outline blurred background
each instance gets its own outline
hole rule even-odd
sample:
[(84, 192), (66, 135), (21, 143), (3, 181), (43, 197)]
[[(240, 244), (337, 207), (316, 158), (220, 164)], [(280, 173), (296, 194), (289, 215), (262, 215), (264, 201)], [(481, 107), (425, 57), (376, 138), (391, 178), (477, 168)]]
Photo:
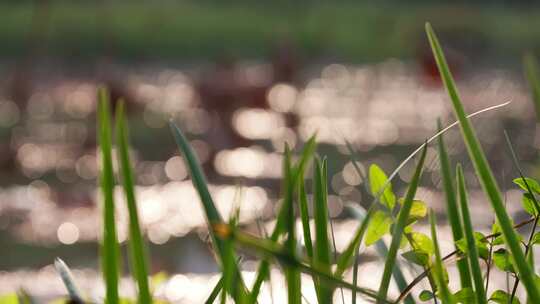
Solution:
[[(520, 193), (510, 182), (516, 176), (501, 131), (508, 130), (527, 175), (537, 177), (539, 133), (527, 85), (522, 76), (522, 55), (527, 51), (540, 55), (540, 5), (532, 1), (453, 1), (379, 1), (375, 4), (356, 1), (176, 1), (74, 1), (52, 0), (20, 1), (2, 0), (0, 10), (0, 294), (23, 288), (38, 299), (49, 300), (66, 293), (51, 264), (59, 256), (73, 268), (76, 279), (87, 294), (97, 298), (104, 293), (98, 270), (98, 242), (101, 232), (96, 175), (96, 91), (100, 84), (109, 88), (113, 101), (123, 97), (127, 103), (140, 213), (151, 253), (151, 270), (159, 297), (178, 303), (201, 303), (220, 276), (208, 245), (208, 236), (198, 199), (166, 124), (171, 117), (187, 133), (205, 169), (214, 198), (225, 218), (238, 203), (244, 228), (257, 234), (260, 227), (271, 227), (280, 187), (281, 155), (285, 142), (298, 149), (316, 131), (321, 155), (329, 156), (329, 201), (338, 250), (344, 248), (357, 224), (344, 207), (348, 204), (368, 205), (372, 198), (363, 189), (363, 180), (355, 171), (345, 142), (349, 140), (356, 151), (355, 158), (363, 169), (375, 162), (389, 173), (424, 140), (435, 133), (437, 117), (447, 126), (454, 120), (423, 30), (425, 21), (430, 21), (439, 35), (469, 113), (511, 100), (509, 106), (482, 114), (473, 120), (508, 201), (509, 212), (519, 220), (527, 217), (520, 210)], [(456, 128), (445, 134), (452, 159), (464, 163), (478, 230), (488, 231), (493, 221)], [(453, 250), (446, 219), (435, 150), (430, 147), (428, 166), (418, 196), (440, 213), (443, 252)], [(376, 287), (381, 271), (375, 251), (365, 250), (361, 271), (375, 273), (364, 285)], [(126, 245), (127, 217), (122, 192), (117, 191), (119, 239)], [(401, 171), (393, 187), (401, 195), (414, 167), (411, 162)], [(257, 266), (249, 254), (241, 263), (249, 278)], [(284, 288), (267, 288), (265, 296), (284, 297)], [(124, 295), (133, 294), (132, 281), (122, 280)], [(493, 288), (505, 282), (494, 281)]]

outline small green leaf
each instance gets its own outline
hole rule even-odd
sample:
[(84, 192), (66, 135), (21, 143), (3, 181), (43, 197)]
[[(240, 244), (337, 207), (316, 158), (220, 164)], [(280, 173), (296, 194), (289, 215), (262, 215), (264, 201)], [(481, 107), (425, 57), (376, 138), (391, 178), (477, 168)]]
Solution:
[(434, 253), (434, 245), (431, 239), (426, 235), (422, 233), (418, 232), (413, 232), (409, 235), (411, 235), (411, 239), (414, 244), (414, 246), (413, 247), (426, 253), (430, 255)]
[(533, 216), (537, 216), (538, 212), (535, 206), (534, 200), (535, 199), (531, 197), (530, 193), (524, 193), (522, 197), (522, 205), (525, 211), (531, 215)]
[(424, 302), (427, 301), (428, 301), (434, 298), (434, 294), (431, 291), (427, 290), (422, 290), (420, 294), (419, 295), (419, 299)]
[(475, 294), (472, 288), (468, 287), (466, 287), (454, 293), (454, 297), (453, 297), (456, 303), (460, 303), (464, 304), (475, 303), (476, 299)]
[(535, 233), (531, 241), (531, 245), (540, 244), (540, 232), (536, 232), (538, 233)]
[[(508, 304), (510, 301), (510, 295), (506, 292), (502, 290), (496, 290), (491, 296), (489, 299), (491, 301), (500, 304)], [(521, 302), (516, 298), (518, 297), (514, 297), (512, 301), (512, 304), (518, 304)]]
[[(487, 260), (489, 255), (489, 251), (487, 245), (487, 240), (486, 242), (485, 237), (482, 233), (478, 232), (474, 232), (475, 241), (478, 252), (480, 258)], [(462, 252), (466, 254), (468, 253), (468, 248), (467, 243), (465, 238), (462, 239), (457, 241), (456, 244), (457, 248)]]
[(369, 169), (369, 179), (370, 187), (372, 195), (376, 197), (380, 194), (380, 202), (391, 210), (395, 207), (396, 197), (392, 190), (392, 186), (383, 170), (376, 164), (372, 164)]
[(537, 181), (531, 178), (526, 178), (528, 177), (522, 178), (520, 177), (513, 180), (513, 182), (526, 192), (530, 191), (529, 190), (527, 186), (528, 185), (531, 191), (537, 194), (540, 194), (540, 186)]
[(370, 246), (382, 238), (385, 234), (389, 233), (391, 224), (392, 224), (392, 220), (390, 216), (385, 212), (380, 210), (375, 212), (367, 229), (366, 236), (366, 246)]
[(502, 248), (501, 248), (493, 252), (493, 260), (497, 268), (498, 268), (503, 271), (515, 273), (515, 271), (511, 261), (511, 258), (509, 253), (506, 249)]
[(422, 266), (428, 266), (429, 262), (429, 256), (425, 251), (419, 250), (413, 250), (403, 253), (402, 256), (404, 258), (412, 263)]

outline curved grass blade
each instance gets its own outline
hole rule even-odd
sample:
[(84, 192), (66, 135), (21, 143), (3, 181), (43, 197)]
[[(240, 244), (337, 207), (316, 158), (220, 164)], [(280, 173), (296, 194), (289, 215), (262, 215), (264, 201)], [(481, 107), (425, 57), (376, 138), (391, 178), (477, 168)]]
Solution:
[(523, 60), (524, 64), (525, 76), (527, 80), (532, 93), (532, 97), (536, 111), (537, 121), (540, 121), (540, 70), (536, 58), (530, 53), (525, 55)]
[(113, 195), (114, 189), (114, 179), (112, 161), (112, 146), (109, 101), (108, 93), (104, 89), (100, 89), (99, 94), (98, 114), (99, 126), (99, 140), (101, 152), (101, 170), (100, 181), (104, 204), (103, 207), (103, 242), (101, 249), (102, 270), (106, 287), (106, 304), (115, 304), (119, 303), (118, 287), (119, 275), (119, 247), (117, 237), (115, 219), (115, 207)]
[(185, 137), (178, 127), (174, 123), (170, 122), (170, 127), (176, 142), (183, 156), (184, 161), (190, 172), (193, 184), (198, 193), (205, 212), (206, 218), (213, 244), (219, 258), (219, 262), (223, 269), (225, 261), (232, 260), (234, 265), (226, 268), (233, 273), (229, 274), (235, 283), (231, 284), (232, 290), (227, 290), (233, 298), (245, 298), (246, 293), (246, 289), (244, 284), (233, 252), (227, 252), (232, 249), (231, 246), (227, 246), (223, 240), (215, 237), (213, 230), (211, 226), (217, 223), (223, 223), (223, 220), (216, 207), (207, 187), (207, 183), (197, 158), (193, 150)]
[(505, 209), (501, 194), (489, 165), (472, 126), (466, 116), (457, 89), (438, 40), (430, 24), (426, 22), (426, 31), (441, 77), (452, 102), (454, 112), (460, 123), (461, 132), (467, 147), (468, 152), (471, 159), (480, 182), (485, 193), (488, 197), (496, 216), (497, 221), (501, 228), (503, 237), (508, 248), (512, 254), (512, 258), (520, 278), (531, 300), (536, 303), (540, 303), (540, 293), (535, 283), (534, 272), (530, 269), (520, 245), (518, 237), (513, 229), (511, 220)]
[(439, 294), (443, 304), (452, 304), (452, 295), (449, 290), (446, 282), (444, 276), (444, 270), (436, 232), (436, 221), (434, 212), (431, 210), (429, 218), (430, 218), (430, 224), (432, 240), (434, 245), (434, 249), (435, 257), (434, 265), (435, 279)]
[(468, 203), (468, 196), (462, 169), (458, 163), (456, 174), (459, 199), (460, 204), (464, 230), (468, 249), (468, 260), (471, 267), (473, 281), (477, 304), (483, 304), (487, 303), (486, 298), (486, 294), (483, 282), (482, 270), (481, 270), (479, 262), (479, 257), (476, 245), (476, 241), (474, 236), (474, 232), (470, 215)]
[(379, 299), (385, 299), (387, 296), (389, 285), (393, 269), (395, 265), (397, 253), (403, 236), (403, 232), (406, 225), (420, 179), (426, 155), (427, 147), (425, 145), (410, 183), (402, 206), (396, 223), (393, 229), (392, 237), (392, 241), (388, 251), (387, 258), (384, 267), (383, 276), (380, 284), (378, 296)]
[[(441, 172), (442, 182), (446, 200), (446, 207), (448, 219), (451, 227), (454, 243), (463, 238), (463, 234), (459, 209), (453, 184), (454, 180), (452, 177), (452, 172), (448, 155), (444, 140), (442, 133), (438, 139), (438, 150)], [(463, 259), (457, 262), (457, 266), (460, 278), (461, 288), (472, 287), (471, 276), (467, 260)], [(441, 130), (441, 124), (439, 119), (438, 124), (438, 129)]]
[(55, 268), (59, 274), (68, 292), (69, 298), (73, 303), (84, 303), (82, 295), (79, 290), (74, 280), (71, 272), (69, 268), (61, 258), (56, 258), (54, 264)]
[(120, 169), (129, 217), (129, 247), (131, 267), (138, 287), (138, 303), (143, 304), (147, 304), (152, 303), (152, 298), (149, 286), (148, 277), (148, 270), (147, 254), (140, 227), (134, 188), (133, 175), (129, 157), (129, 151), (128, 128), (126, 123), (126, 119), (124, 115), (124, 103), (122, 100), (118, 105), (116, 112), (116, 137), (118, 158), (120, 162)]
[[(330, 272), (331, 266), (331, 250), (328, 233), (328, 214), (327, 195), (326, 160), (321, 161), (316, 158), (313, 178), (314, 210), (315, 234), (314, 259), (313, 259), (314, 263), (320, 266), (323, 271)], [(330, 303), (332, 300), (333, 288), (324, 282), (317, 280), (318, 299), (320, 303)]]

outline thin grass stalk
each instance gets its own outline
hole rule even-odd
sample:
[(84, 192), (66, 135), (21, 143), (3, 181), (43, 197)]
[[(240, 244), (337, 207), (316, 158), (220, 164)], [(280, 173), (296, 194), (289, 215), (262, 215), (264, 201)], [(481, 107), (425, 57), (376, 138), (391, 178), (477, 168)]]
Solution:
[[(322, 160), (316, 159), (315, 164), (313, 180), (314, 206), (315, 235), (314, 254), (314, 263), (320, 266), (323, 271), (330, 272), (331, 258), (331, 252), (328, 234), (328, 217), (327, 194), (327, 180), (325, 179), (326, 173), (326, 160)], [(332, 299), (333, 290), (332, 286), (328, 286), (324, 281), (317, 280), (316, 288), (318, 292), (318, 298), (320, 303), (331, 303)]]
[(115, 218), (114, 189), (114, 178), (112, 160), (112, 153), (111, 118), (109, 106), (109, 98), (108, 94), (104, 89), (100, 89), (99, 94), (98, 115), (99, 133), (98, 135), (101, 153), (101, 163), (100, 186), (103, 198), (103, 242), (101, 246), (101, 252), (102, 270), (106, 288), (105, 303), (110, 304), (115, 304), (119, 303), (118, 287), (119, 275), (119, 247), (117, 237)]
[(463, 223), (463, 228), (468, 250), (467, 258), (470, 265), (474, 285), (474, 289), (477, 303), (480, 304), (487, 303), (486, 298), (486, 290), (484, 289), (482, 273), (479, 261), (479, 257), (470, 214), (469, 209), (468, 196), (464, 177), (461, 165), (458, 164), (456, 174), (458, 194), (459, 196), (460, 207)]
[(440, 298), (443, 304), (453, 304), (452, 295), (447, 285), (444, 275), (444, 270), (440, 250), (436, 230), (436, 219), (433, 210), (430, 210), (429, 218), (430, 222), (431, 234), (434, 247), (435, 258), (434, 265), (435, 279)]
[(305, 188), (304, 175), (303, 173), (299, 175), (298, 186), (298, 198), (300, 214), (302, 223), (304, 240), (306, 252), (307, 255), (310, 259), (313, 258), (313, 249), (311, 233), (309, 220), (308, 201), (307, 194)]
[[(397, 253), (403, 236), (403, 232), (407, 222), (414, 198), (420, 179), (426, 155), (427, 147), (425, 145), (408, 188), (405, 199), (404, 201), (392, 234), (392, 240), (384, 267), (383, 275), (381, 281), (378, 295), (379, 299), (383, 299), (387, 298), (388, 290), (391, 277), (396, 260)], [(382, 302), (376, 302), (380, 304)]]
[(461, 132), (467, 147), (468, 152), (485, 193), (488, 197), (496, 216), (498, 224), (501, 228), (504, 240), (509, 249), (518, 273), (528, 294), (533, 301), (540, 303), (540, 293), (535, 282), (534, 272), (530, 269), (520, 245), (518, 237), (513, 229), (511, 220), (505, 209), (501, 194), (489, 165), (472, 126), (467, 118), (456, 87), (439, 42), (430, 24), (426, 22), (426, 31), (441, 77), (452, 102), (454, 112), (460, 123)]
[[(455, 189), (453, 185), (454, 181), (447, 151), (442, 133), (438, 140), (438, 150), (441, 172), (442, 182), (445, 195), (447, 215), (449, 220), (452, 232), (454, 243), (463, 238), (463, 234), (460, 215), (459, 212), (459, 206), (456, 199)], [(462, 259), (457, 262), (457, 266), (459, 273), (461, 285), (461, 288), (472, 287), (470, 270), (466, 260)], [(441, 124), (438, 120), (438, 129), (441, 130)]]
[(138, 288), (138, 302), (141, 304), (148, 304), (152, 303), (152, 297), (150, 291), (148, 279), (148, 266), (146, 249), (142, 235), (137, 208), (134, 186), (133, 176), (129, 154), (129, 140), (128, 129), (124, 113), (124, 103), (122, 100), (118, 105), (116, 112), (116, 137), (118, 158), (120, 162), (120, 169), (129, 217), (129, 247), (131, 266)]
[(210, 294), (204, 303), (207, 304), (211, 304), (215, 301), (222, 290), (223, 288), (223, 275), (218, 281), (212, 290)]
[[(295, 217), (293, 199), (295, 184), (293, 180), (295, 173), (292, 168), (290, 150), (286, 144), (284, 162), (284, 189), (283, 193), (284, 201), (283, 203), (286, 210), (286, 224), (287, 238), (285, 242), (285, 247), (289, 255), (295, 257), (297, 245), (296, 240)], [(301, 300), (300, 271), (293, 267), (285, 267), (285, 275), (287, 284), (288, 296), (288, 304), (300, 304)]]

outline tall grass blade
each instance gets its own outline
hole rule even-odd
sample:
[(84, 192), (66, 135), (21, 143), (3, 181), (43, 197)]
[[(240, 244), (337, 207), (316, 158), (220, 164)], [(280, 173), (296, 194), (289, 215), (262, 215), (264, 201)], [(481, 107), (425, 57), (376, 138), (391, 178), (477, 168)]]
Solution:
[[(296, 220), (294, 210), (293, 198), (295, 187), (295, 182), (293, 179), (296, 174), (293, 169), (291, 163), (291, 157), (289, 149), (287, 145), (285, 149), (284, 166), (284, 184), (283, 186), (284, 190), (283, 197), (284, 199), (283, 206), (286, 210), (286, 224), (287, 238), (285, 242), (285, 248), (290, 256), (295, 257), (297, 245), (296, 240), (295, 222)], [(285, 271), (288, 293), (288, 304), (301, 304), (301, 298), (300, 273), (295, 267), (286, 267)]]
[(461, 165), (458, 164), (456, 174), (459, 199), (464, 231), (468, 249), (468, 256), (467, 258), (471, 267), (473, 281), (477, 304), (483, 304), (487, 303), (486, 298), (486, 294), (483, 281), (482, 271), (479, 262), (479, 255), (477, 250), (475, 237), (469, 210), (468, 197), (465, 181)]
[[(441, 172), (442, 182), (445, 195), (447, 215), (449, 220), (452, 232), (454, 243), (463, 238), (463, 234), (460, 215), (459, 212), (459, 207), (456, 198), (455, 190), (453, 185), (454, 181), (447, 151), (444, 141), (444, 136), (441, 134), (438, 139), (438, 150)], [(457, 262), (457, 266), (459, 273), (461, 285), (462, 288), (468, 287), (472, 287), (471, 276), (467, 260), (463, 259)], [(438, 129), (441, 130), (441, 124), (438, 120)]]
[(56, 258), (54, 264), (55, 268), (59, 274), (68, 292), (69, 298), (72, 302), (77, 303), (84, 303), (83, 298), (74, 280), (71, 272), (69, 268), (61, 258)]
[(536, 59), (533, 55), (529, 53), (524, 56), (524, 64), (525, 76), (527, 80), (532, 93), (532, 97), (536, 111), (537, 121), (540, 122), (540, 69), (538, 63)]
[(170, 127), (176, 142), (183, 156), (184, 161), (190, 172), (193, 184), (198, 193), (205, 212), (207, 222), (212, 240), (212, 243), (218, 255), (220, 264), (225, 270), (225, 261), (232, 259), (234, 265), (226, 268), (231, 272), (231, 278), (235, 283), (230, 285), (232, 289), (228, 291), (234, 299), (238, 297), (244, 298), (246, 291), (234, 254), (227, 251), (232, 250), (231, 246), (227, 246), (223, 240), (215, 237), (212, 227), (213, 224), (219, 223), (223, 223), (223, 220), (217, 209), (208, 189), (206, 179), (199, 164), (197, 157), (184, 135), (174, 123), (170, 122)]
[(100, 180), (101, 190), (103, 197), (103, 221), (104, 225), (103, 230), (103, 243), (101, 247), (102, 270), (106, 287), (106, 295), (105, 302), (108, 304), (115, 304), (119, 303), (118, 287), (119, 275), (119, 247), (117, 237), (115, 220), (114, 187), (114, 178), (112, 160), (112, 153), (111, 118), (109, 106), (109, 98), (108, 94), (104, 89), (100, 89), (99, 94), (98, 114), (99, 126), (99, 139), (101, 154), (101, 169)]
[[(326, 160), (322, 160), (316, 159), (315, 164), (313, 180), (314, 210), (315, 234), (314, 262), (322, 268), (325, 272), (330, 272), (331, 260), (331, 250), (328, 233), (328, 216), (327, 193), (326, 164)], [(332, 287), (319, 280), (317, 286), (319, 303), (330, 303), (332, 300), (332, 295), (333, 291)]]
[(535, 283), (534, 273), (529, 266), (520, 245), (516, 232), (513, 230), (511, 220), (505, 209), (502, 197), (492, 172), (488, 164), (484, 153), (473, 129), (465, 114), (459, 95), (442, 50), (438, 40), (430, 24), (426, 22), (426, 30), (429, 41), (439, 69), (440, 74), (452, 102), (454, 112), (460, 123), (460, 127), (462, 135), (466, 144), (469, 155), (472, 161), (484, 191), (488, 197), (496, 216), (497, 221), (501, 228), (504, 240), (510, 251), (519, 276), (531, 300), (536, 303), (540, 303), (540, 293)]
[[(316, 143), (315, 136), (312, 136), (306, 143), (303, 149), (299, 160), (295, 167), (295, 172), (293, 180), (295, 184), (294, 185), (296, 188), (296, 183), (304, 182), (303, 180), (304, 172), (309, 161), (311, 159), (316, 148)], [(269, 260), (263, 259), (260, 264), (257, 273), (248, 301), (248, 303), (255, 303), (260, 292), (260, 288), (262, 287), (262, 283), (269, 277), (270, 269)], [(285, 220), (287, 214), (287, 210), (283, 204), (278, 212), (275, 226), (270, 236), (270, 240), (275, 242), (284, 231), (286, 231)]]
[(129, 247), (131, 267), (138, 287), (138, 302), (142, 304), (147, 304), (152, 303), (152, 299), (149, 286), (148, 277), (148, 270), (147, 254), (141, 231), (134, 188), (133, 176), (129, 154), (129, 142), (128, 127), (126, 122), (123, 100), (118, 105), (116, 112), (116, 138), (118, 158), (120, 162), (120, 169), (129, 217)]
[(426, 155), (427, 147), (425, 145), (410, 183), (396, 223), (394, 226), (392, 234), (392, 241), (390, 246), (388, 252), (378, 293), (379, 299), (384, 299), (387, 297), (389, 285), (393, 269), (395, 265), (397, 253), (403, 236), (403, 232), (405, 228), (416, 192), (420, 179)]
[(298, 186), (298, 197), (299, 207), (302, 224), (304, 241), (307, 255), (309, 258), (313, 258), (313, 247), (310, 226), (309, 220), (308, 201), (307, 194), (305, 188), (304, 176), (303, 173), (299, 175)]
[(440, 250), (436, 230), (436, 219), (433, 210), (431, 210), (429, 218), (430, 220), (431, 235), (434, 246), (435, 259), (434, 264), (435, 279), (438, 291), (443, 304), (452, 304), (452, 295), (450, 292), (445, 279), (444, 272)]

